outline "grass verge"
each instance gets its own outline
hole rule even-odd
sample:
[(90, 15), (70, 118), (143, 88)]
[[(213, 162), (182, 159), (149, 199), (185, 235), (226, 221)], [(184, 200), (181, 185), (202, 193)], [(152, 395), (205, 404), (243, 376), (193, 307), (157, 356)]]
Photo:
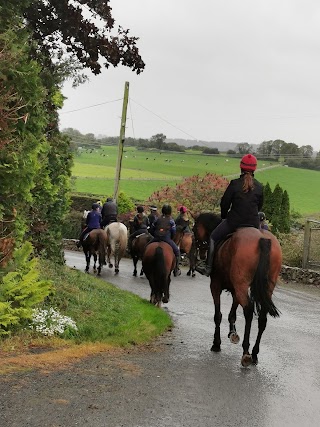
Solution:
[(55, 265), (48, 262), (41, 262), (41, 274), (48, 279), (53, 280), (55, 292), (47, 301), (45, 305), (56, 308), (63, 314), (70, 317), (76, 322), (78, 331), (62, 338), (42, 336), (29, 330), (24, 330), (15, 335), (0, 341), (1, 347), (0, 353), (3, 362), (0, 373), (7, 373), (19, 370), (25, 370), (43, 367), (62, 365), (76, 359), (104, 351), (127, 348), (134, 345), (148, 343), (172, 326), (172, 321), (166, 312), (153, 306), (147, 301), (135, 295), (119, 289), (108, 283), (64, 266)]

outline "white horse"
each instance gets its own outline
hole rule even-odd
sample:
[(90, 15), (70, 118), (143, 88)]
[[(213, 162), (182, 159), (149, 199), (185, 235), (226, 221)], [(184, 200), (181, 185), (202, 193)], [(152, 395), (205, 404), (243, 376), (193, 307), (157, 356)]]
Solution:
[(107, 234), (107, 261), (109, 268), (114, 267), (110, 260), (111, 254), (114, 258), (115, 274), (119, 274), (119, 264), (121, 259), (124, 255), (126, 251), (128, 235), (127, 227), (123, 223), (119, 222), (113, 222), (108, 225), (105, 229)]

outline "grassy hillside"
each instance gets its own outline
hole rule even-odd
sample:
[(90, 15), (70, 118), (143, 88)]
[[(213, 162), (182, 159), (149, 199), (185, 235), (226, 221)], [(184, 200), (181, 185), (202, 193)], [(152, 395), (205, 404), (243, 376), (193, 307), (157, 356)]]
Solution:
[[(137, 200), (145, 200), (155, 191), (166, 185), (173, 186), (184, 177), (198, 174), (203, 175), (207, 172), (215, 173), (231, 178), (239, 175), (239, 159), (222, 156), (207, 156), (190, 152), (186, 154), (165, 152), (141, 151), (131, 147), (126, 147), (123, 157), (121, 177), (120, 190)], [(291, 208), (306, 216), (320, 211), (320, 192), (318, 184), (320, 177), (320, 172), (315, 171), (291, 168), (281, 166), (277, 163), (260, 161), (256, 176), (264, 184), (269, 182), (272, 189), (277, 183), (289, 193)], [(108, 146), (98, 150), (84, 150), (75, 159), (73, 174), (75, 178), (74, 191), (87, 193), (113, 195), (115, 171), (118, 153), (117, 147)]]

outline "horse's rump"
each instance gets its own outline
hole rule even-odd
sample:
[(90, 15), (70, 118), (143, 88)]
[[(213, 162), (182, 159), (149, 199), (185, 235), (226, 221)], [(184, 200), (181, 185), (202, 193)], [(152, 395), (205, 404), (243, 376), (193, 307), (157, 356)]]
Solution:
[(162, 300), (166, 304), (169, 300), (169, 289), (171, 272), (175, 266), (175, 256), (173, 250), (169, 244), (165, 242), (152, 242), (146, 246), (143, 256), (142, 261), (143, 270), (149, 282), (151, 289), (150, 303), (160, 305)]
[(107, 226), (105, 230), (106, 230), (108, 241), (108, 245), (109, 245), (112, 252), (113, 253), (118, 252), (120, 256), (123, 256), (125, 252), (127, 244), (127, 230), (126, 226), (122, 223), (118, 222), (112, 222)]

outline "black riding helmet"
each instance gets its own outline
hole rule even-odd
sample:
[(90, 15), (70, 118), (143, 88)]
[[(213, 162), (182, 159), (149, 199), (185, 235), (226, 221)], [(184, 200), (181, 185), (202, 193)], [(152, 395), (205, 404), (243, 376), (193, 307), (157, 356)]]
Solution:
[(264, 221), (266, 218), (266, 217), (264, 212), (258, 212), (259, 219), (260, 221)]
[(93, 203), (92, 206), (93, 211), (94, 210), (101, 207), (100, 206), (98, 203)]
[(172, 211), (172, 209), (170, 205), (168, 204), (164, 204), (162, 208), (162, 214), (165, 215), (171, 215)]
[(139, 213), (143, 213), (144, 211), (144, 210), (143, 206), (139, 205), (141, 206), (137, 206), (137, 212)]

